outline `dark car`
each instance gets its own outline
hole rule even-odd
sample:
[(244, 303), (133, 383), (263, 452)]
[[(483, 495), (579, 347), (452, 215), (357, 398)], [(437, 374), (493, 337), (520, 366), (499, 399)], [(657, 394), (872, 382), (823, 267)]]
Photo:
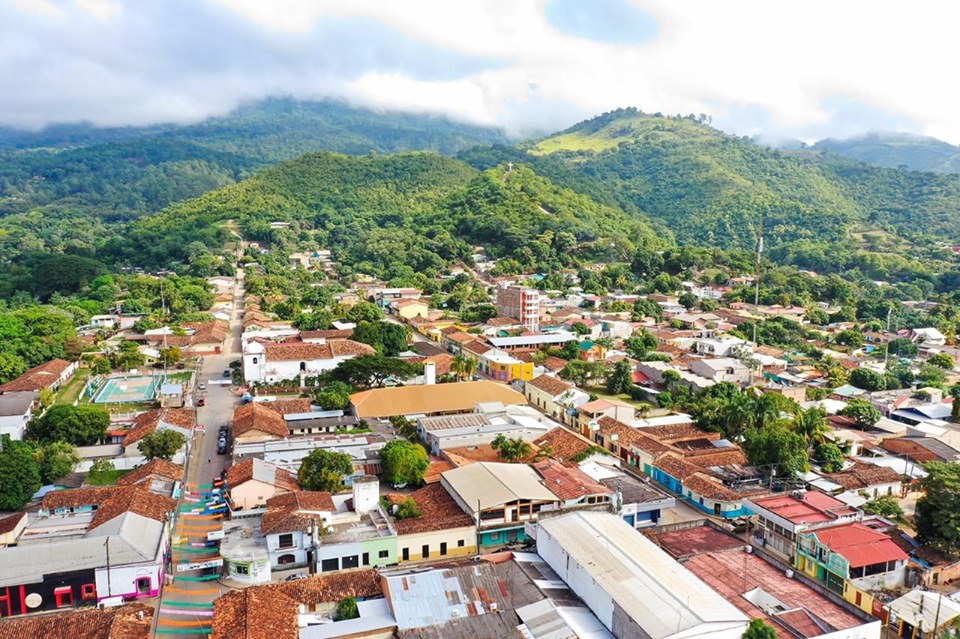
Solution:
[(197, 404), (195, 404), (199, 407), (205, 406), (205, 398), (201, 397), (197, 400)]
[(218, 441), (217, 454), (221, 455), (226, 454), (228, 446), (226, 439), (221, 439)]

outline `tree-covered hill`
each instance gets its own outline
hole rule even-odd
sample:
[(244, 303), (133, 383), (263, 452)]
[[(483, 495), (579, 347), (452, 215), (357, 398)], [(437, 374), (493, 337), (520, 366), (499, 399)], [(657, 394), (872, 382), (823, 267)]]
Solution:
[(591, 119), (545, 139), (512, 147), (491, 147), (467, 151), (459, 157), (479, 169), (507, 161), (526, 164), (560, 184), (668, 227), (682, 244), (743, 248), (755, 247), (762, 218), (768, 246), (799, 242), (841, 243), (863, 230), (880, 230), (915, 238), (920, 235), (952, 241), (960, 236), (960, 177), (875, 167), (833, 155), (823, 155), (807, 151), (789, 152), (761, 147), (744, 138), (730, 136), (710, 127), (703, 116), (671, 117), (644, 114), (634, 109), (622, 109)]
[(820, 141), (811, 147), (813, 150), (833, 153), (888, 168), (904, 168), (916, 171), (927, 171), (939, 173), (960, 173), (960, 147), (948, 143), (931, 137), (904, 133), (873, 133), (865, 136), (841, 140), (829, 138)]
[(291, 100), (270, 100), (242, 107), (231, 114), (188, 126), (165, 125), (104, 129), (83, 125), (57, 126), (35, 132), (0, 129), (0, 259), (9, 259), (23, 252), (36, 250), (92, 252), (113, 234), (113, 226), (158, 211), (172, 203), (192, 198), (249, 176), (261, 168), (309, 152), (325, 150), (354, 154), (427, 150), (451, 155), (477, 144), (503, 143), (507, 140), (499, 130), (462, 124), (438, 117), (368, 111), (333, 102), (299, 102)]
[[(428, 153), (352, 156), (318, 152), (284, 163), (242, 182), (171, 207), (157, 215), (141, 219), (130, 227), (127, 241), (113, 241), (104, 251), (120, 261), (156, 266), (191, 262), (198, 241), (214, 252), (229, 238), (225, 222), (230, 219), (248, 239), (269, 241), (274, 248), (327, 247), (350, 270), (392, 277), (439, 271), (457, 260), (468, 259), (475, 245), (485, 245), (492, 255), (516, 260), (519, 266), (537, 268), (561, 267), (596, 258), (628, 260), (637, 246), (654, 247), (665, 244), (642, 220), (556, 185), (527, 168), (496, 167), (479, 174), (464, 162)], [(289, 222), (288, 228), (272, 228), (270, 222)]]

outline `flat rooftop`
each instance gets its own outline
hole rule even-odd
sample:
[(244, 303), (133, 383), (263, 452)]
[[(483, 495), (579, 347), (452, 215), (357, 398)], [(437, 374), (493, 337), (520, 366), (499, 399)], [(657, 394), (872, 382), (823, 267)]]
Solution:
[(652, 535), (656, 542), (669, 554), (675, 558), (680, 559), (707, 552), (732, 550), (746, 546), (745, 542), (711, 526), (704, 524), (695, 527)]
[(787, 493), (752, 499), (752, 503), (794, 524), (808, 524), (826, 522), (835, 520), (839, 517), (854, 516), (858, 511), (839, 500), (829, 495), (815, 491), (809, 491), (796, 495)]
[(790, 639), (815, 637), (832, 632), (853, 628), (867, 623), (799, 581), (787, 578), (779, 569), (758, 556), (740, 550), (707, 552), (687, 560), (684, 565), (730, 603), (752, 618), (762, 619), (775, 629), (780, 639)]

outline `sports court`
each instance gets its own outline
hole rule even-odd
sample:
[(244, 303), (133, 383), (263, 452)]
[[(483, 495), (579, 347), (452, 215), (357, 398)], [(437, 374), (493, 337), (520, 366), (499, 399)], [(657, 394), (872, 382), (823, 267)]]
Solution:
[(95, 403), (126, 403), (149, 402), (154, 400), (162, 379), (162, 377), (144, 376), (124, 378), (111, 378), (106, 381), (94, 400)]

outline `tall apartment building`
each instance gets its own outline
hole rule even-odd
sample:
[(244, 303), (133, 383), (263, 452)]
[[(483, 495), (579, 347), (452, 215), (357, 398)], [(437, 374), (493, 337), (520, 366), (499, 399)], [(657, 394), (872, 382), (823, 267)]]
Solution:
[(538, 331), (540, 318), (540, 294), (538, 290), (527, 287), (511, 285), (497, 288), (497, 308), (498, 316), (518, 319), (525, 328), (531, 331)]

